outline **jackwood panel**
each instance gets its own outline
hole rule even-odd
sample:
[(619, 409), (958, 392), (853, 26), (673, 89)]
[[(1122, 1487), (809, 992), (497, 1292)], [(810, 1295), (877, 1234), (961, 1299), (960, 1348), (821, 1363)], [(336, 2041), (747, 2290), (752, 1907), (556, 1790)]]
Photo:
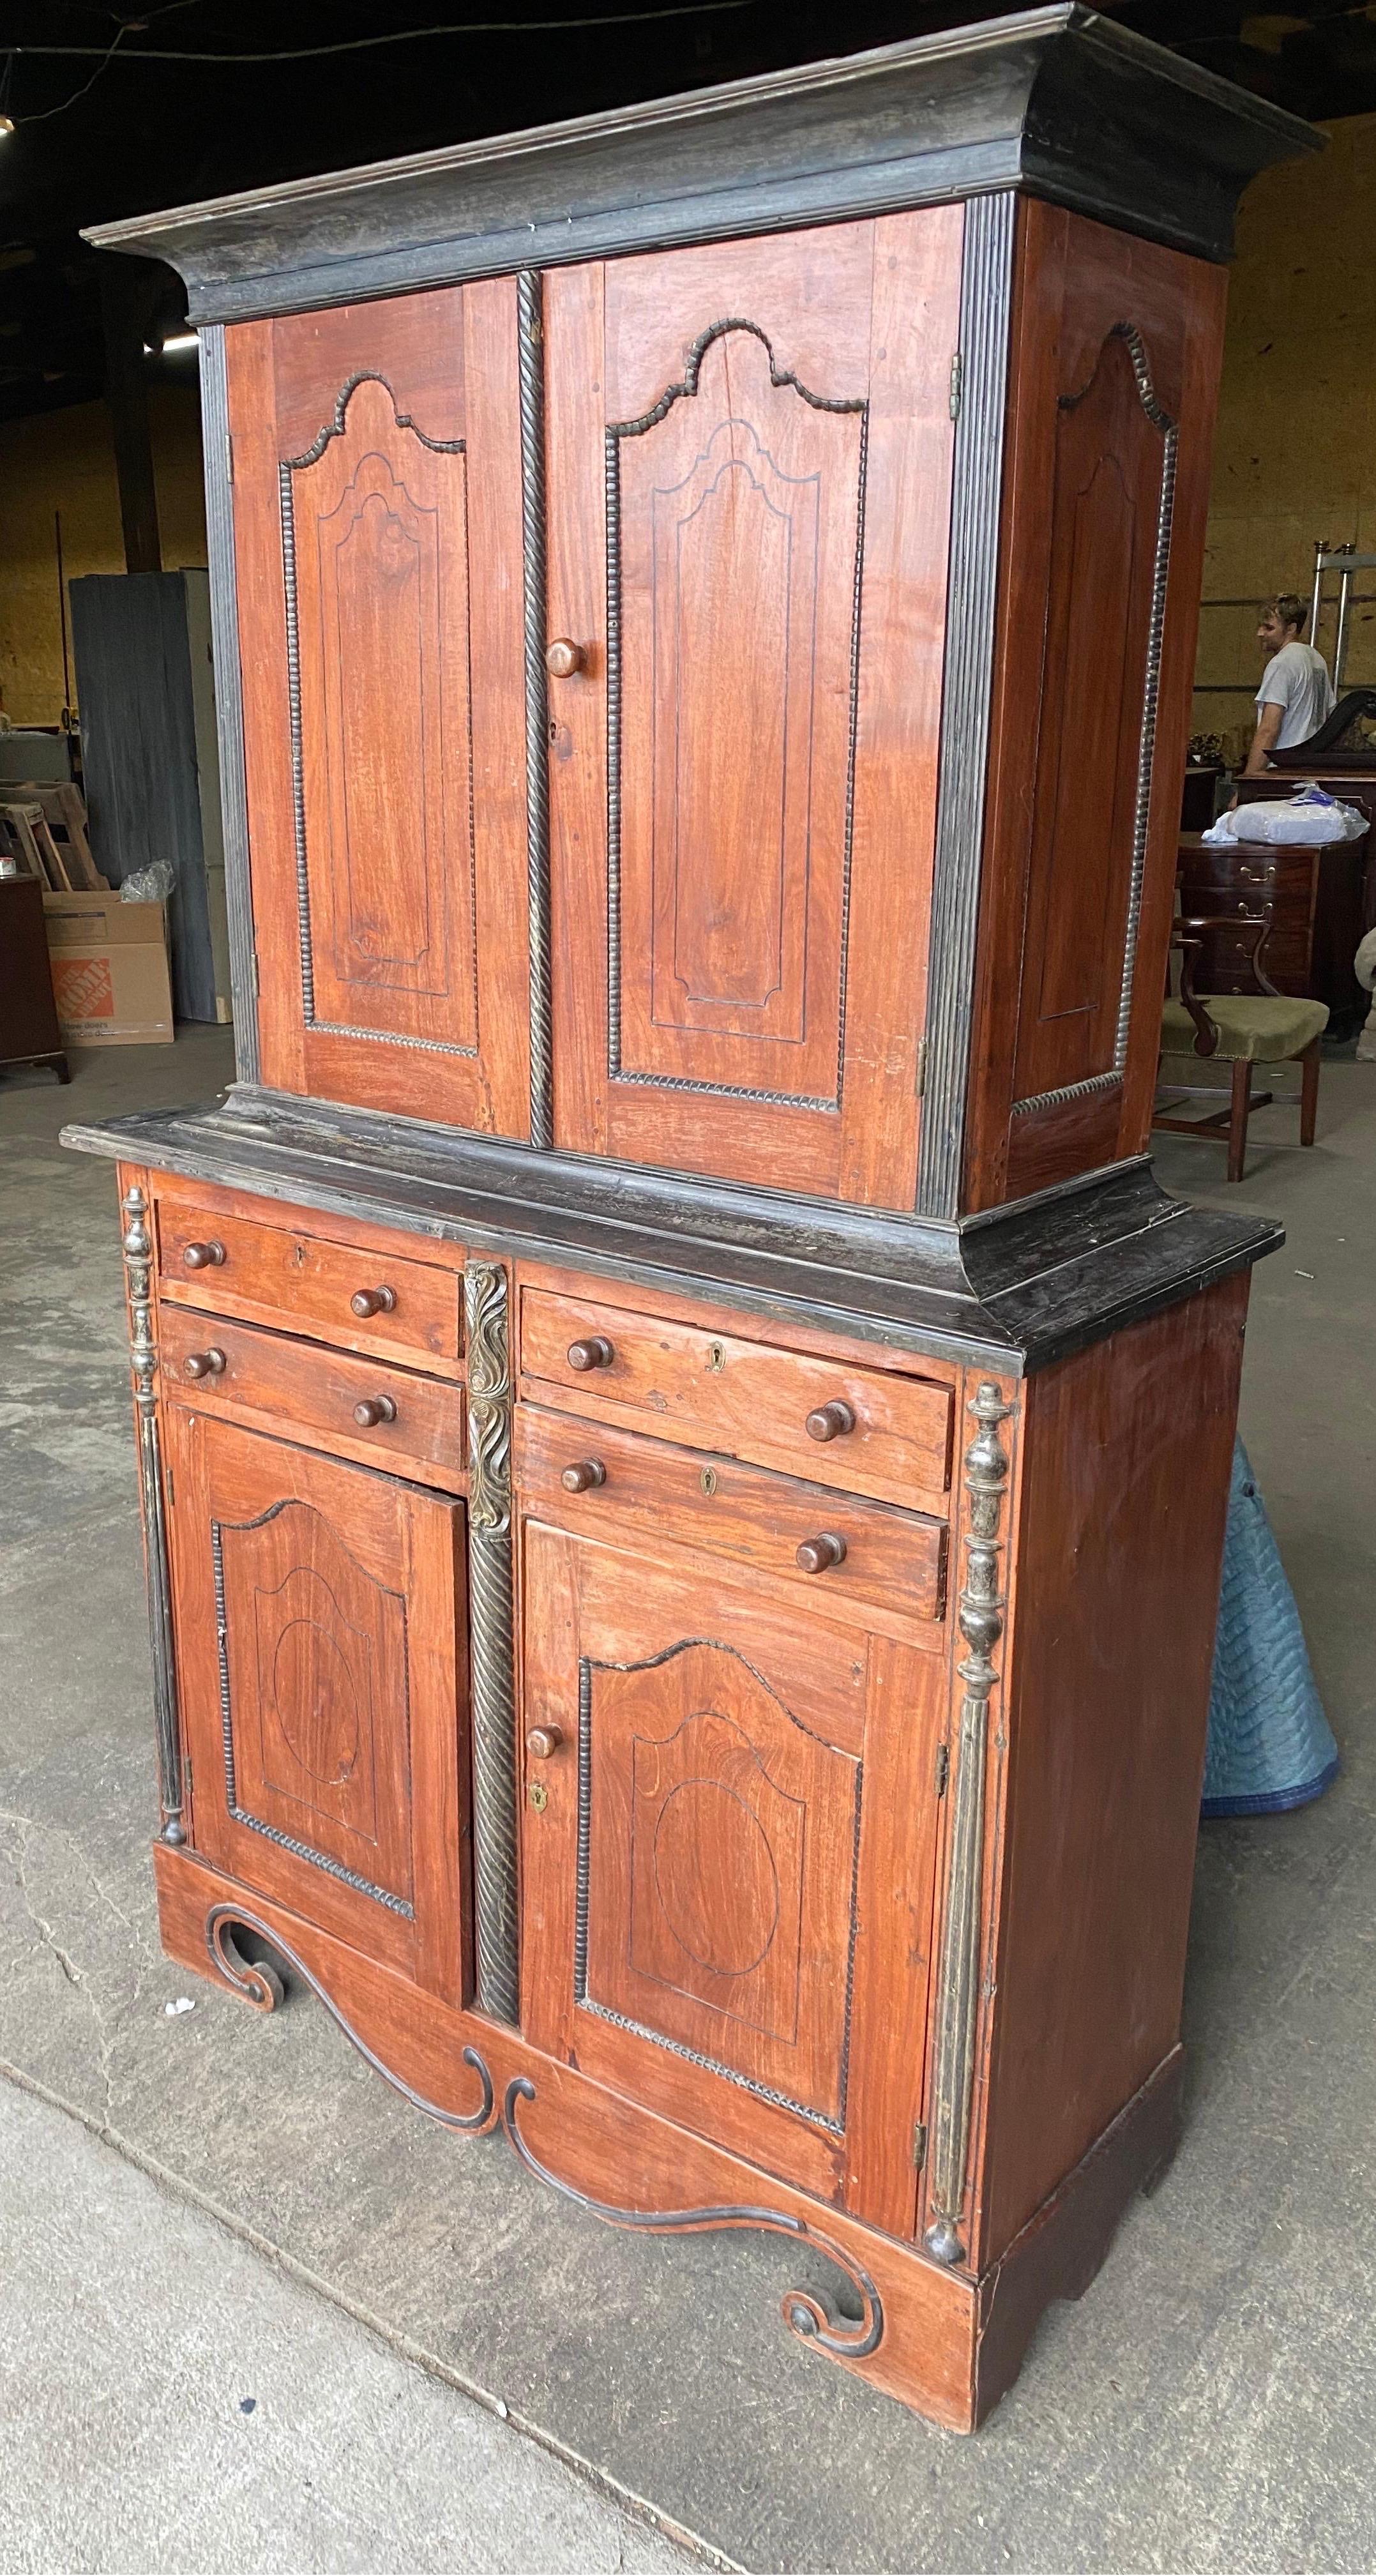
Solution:
[(262, 1079), (277, 1087), (521, 1137), (529, 1132), (526, 935), (516, 891), (525, 881), (520, 455), (515, 282), (502, 281), (236, 329), (227, 334), (250, 847), (259, 963)]
[(967, 1208), (987, 1207), (1143, 1149), (1157, 1052), (1199, 588), (1225, 280), (1203, 263), (1030, 200), (1020, 204), (1000, 555), (1001, 575), (964, 1191)]
[(913, 1203), (944, 623), (961, 214), (946, 210), (551, 275), (545, 283), (550, 483), (550, 631), (582, 647), (583, 667), (550, 687), (556, 1140), (574, 1147), (880, 1204)]

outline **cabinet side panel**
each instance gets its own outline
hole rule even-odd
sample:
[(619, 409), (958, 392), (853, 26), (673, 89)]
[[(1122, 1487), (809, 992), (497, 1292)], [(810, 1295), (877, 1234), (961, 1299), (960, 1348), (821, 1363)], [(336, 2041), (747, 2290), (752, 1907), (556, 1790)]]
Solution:
[(1033, 201), (1020, 208), (1011, 392), (1001, 545), (1002, 572), (965, 1187), (968, 1208), (989, 1206), (1140, 1150), (1149, 1121), (1186, 735), (1225, 288), (1218, 269)]
[(1028, 1385), (1010, 1694), (1007, 1806), (984, 2172), (981, 2264), (994, 2259), (1177, 2043), (1219, 1583), (1248, 1280), (1227, 1282), (1036, 1377)]

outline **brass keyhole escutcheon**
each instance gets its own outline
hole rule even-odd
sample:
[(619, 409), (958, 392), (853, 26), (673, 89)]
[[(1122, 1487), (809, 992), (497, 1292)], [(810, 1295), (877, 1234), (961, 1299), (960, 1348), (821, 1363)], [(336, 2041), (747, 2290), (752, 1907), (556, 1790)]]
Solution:
[(716, 1469), (706, 1465), (700, 1472), (700, 1487), (704, 1495), (710, 1497), (716, 1493), (718, 1482)]
[(549, 1792), (542, 1780), (531, 1783), (529, 1790), (529, 1800), (532, 1807), (537, 1813), (543, 1813), (548, 1806)]
[(708, 1370), (712, 1373), (719, 1373), (724, 1370), (726, 1363), (725, 1345), (720, 1341), (714, 1339), (708, 1343)]

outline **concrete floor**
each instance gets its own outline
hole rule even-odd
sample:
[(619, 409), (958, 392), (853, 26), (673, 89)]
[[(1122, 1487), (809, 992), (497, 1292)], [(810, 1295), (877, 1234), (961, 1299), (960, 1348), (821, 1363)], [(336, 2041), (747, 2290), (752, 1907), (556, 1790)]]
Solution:
[[(1050, 2312), (1015, 2390), (974, 2442), (936, 2432), (789, 2340), (777, 2321), (789, 2250), (748, 2236), (639, 2241), (609, 2232), (522, 2173), (499, 2142), (459, 2143), (405, 2109), (307, 1997), (265, 2022), (202, 1985), (192, 2014), (163, 2013), (189, 1982), (159, 1956), (146, 1848), (154, 1801), (112, 1173), (55, 1148), (64, 1117), (208, 1095), (225, 1073), (220, 1033), (194, 1032), (173, 1049), (79, 1058), (73, 1088), (0, 1087), (5, 1206), (0, 1512), (11, 1535), (0, 1578), (0, 2059), (157, 2171), (168, 2231), (217, 2218), (296, 2272), (303, 2338), (331, 2300), (460, 2384), (475, 2386), (727, 2557), (753, 2569), (1368, 2570), (1376, 2560), (1376, 2264), (1366, 2171), (1376, 2103), (1376, 1859), (1372, 1657), (1376, 1067), (1325, 1065), (1317, 1149), (1299, 1154), (1293, 1110), (1258, 1116), (1248, 1183), (1225, 1192), (1220, 1150), (1160, 1139), (1169, 1184), (1285, 1217), (1291, 1240), (1256, 1276), (1242, 1423), (1297, 1592), (1346, 1769), (1330, 1796), (1298, 1816), (1204, 1829), (1185, 2024), (1193, 2066), (1185, 2143), (1166, 2186), (1130, 2211), (1105, 2269), (1080, 2305)], [(392, 2557), (348, 2556), (347, 2516), (297, 2557), (295, 2531), (243, 2559), (259, 2567), (440, 2564), (413, 2490), (369, 2491), (367, 2533), (392, 2529)], [(204, 2307), (213, 2350), (224, 2333), (200, 2267), (149, 2270), (146, 2311)], [(74, 2550), (56, 2479), (48, 2553), (31, 2528), (4, 2566), (143, 2564)], [(210, 2447), (204, 2503), (188, 2488), (179, 2565), (204, 2566), (222, 2450)], [(79, 2211), (74, 2165), (57, 2152), (36, 2205)], [(509, 2509), (528, 2512), (548, 2461), (512, 2442), (531, 2484)]]

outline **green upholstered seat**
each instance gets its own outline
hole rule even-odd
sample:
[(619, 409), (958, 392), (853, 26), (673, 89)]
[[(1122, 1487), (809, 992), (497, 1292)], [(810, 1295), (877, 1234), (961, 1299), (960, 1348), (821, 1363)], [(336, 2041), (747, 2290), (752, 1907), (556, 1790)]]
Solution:
[[(1328, 1026), (1328, 1005), (1302, 997), (1257, 995), (1229, 996), (1202, 995), (1197, 998), (1218, 1032), (1217, 1048), (1205, 1061), (1280, 1063), (1296, 1058)], [(1185, 1006), (1172, 998), (1163, 1005), (1162, 1050), (1174, 1056), (1195, 1053), (1196, 1026)]]

